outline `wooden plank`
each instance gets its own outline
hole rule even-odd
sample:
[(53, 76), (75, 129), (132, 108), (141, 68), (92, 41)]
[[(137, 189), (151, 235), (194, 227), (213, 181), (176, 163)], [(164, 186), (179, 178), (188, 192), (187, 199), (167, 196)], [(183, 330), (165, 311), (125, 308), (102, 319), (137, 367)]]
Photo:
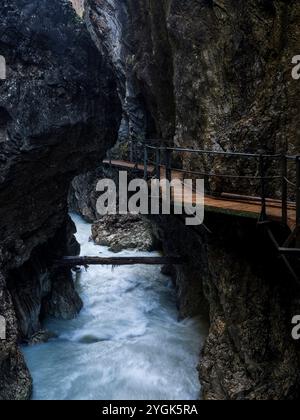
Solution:
[[(261, 198), (260, 197), (241, 195), (229, 193), (222, 193), (220, 197), (226, 199), (230, 201), (234, 200), (235, 201), (239, 201), (246, 202), (244, 201), (253, 202), (257, 202), (255, 203), (261, 202)], [(268, 205), (282, 208), (282, 204), (281, 200), (269, 198), (266, 199)], [(288, 207), (292, 210), (296, 208), (296, 203), (294, 202), (288, 202)]]
[(270, 229), (267, 229), (268, 234), (277, 251), (280, 253), (280, 256), (296, 282), (300, 281), (299, 280), (299, 278), (297, 274), (290, 263), (285, 254), (279, 251), (283, 248), (280, 248), (276, 239), (274, 235)]
[(114, 266), (129, 265), (168, 265), (172, 264), (176, 265), (180, 265), (184, 263), (183, 259), (179, 257), (88, 257), (84, 256), (78, 257), (67, 256), (55, 262), (55, 266), (64, 266), (73, 267), (78, 266), (101, 265), (110, 265)]

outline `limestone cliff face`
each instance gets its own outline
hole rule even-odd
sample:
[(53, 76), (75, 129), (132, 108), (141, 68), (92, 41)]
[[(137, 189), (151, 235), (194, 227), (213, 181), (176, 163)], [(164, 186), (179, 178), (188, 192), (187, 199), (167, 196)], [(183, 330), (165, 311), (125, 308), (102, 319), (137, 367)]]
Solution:
[(131, 59), (136, 80), (141, 86), (150, 111), (155, 120), (157, 133), (174, 140), (177, 145), (252, 151), (259, 148), (269, 151), (288, 150), (293, 153), (299, 146), (297, 136), (300, 128), (297, 113), (299, 106), (299, 85), (291, 77), (291, 60), (298, 50), (300, 7), (297, 1), (265, 0), (235, 1), (191, 0), (183, 2), (179, 0), (150, 1), (138, 0), (127, 0), (130, 19), (127, 30), (133, 47)]
[(53, 260), (66, 253), (77, 253), (79, 248), (73, 238), (74, 228), (68, 219), (67, 195), (70, 183), (74, 176), (97, 166), (110, 146), (116, 141), (121, 113), (114, 80), (107, 60), (97, 51), (85, 27), (79, 20), (68, 0), (34, 0), (30, 2), (23, 0), (2, 0), (0, 7), (0, 52), (7, 60), (7, 81), (0, 81), (0, 123), (1, 129), (0, 158), (0, 314), (7, 317), (7, 341), (0, 341), (0, 398), (18, 399), (28, 397), (31, 385), (29, 376), (17, 346), (20, 338), (27, 338), (40, 328), (40, 318), (46, 313), (66, 318), (73, 316), (80, 308), (81, 302), (74, 290), (69, 272), (58, 272), (52, 269)]
[[(125, 0), (114, 3), (114, 16), (123, 33), (122, 80), (130, 80), (132, 95), (139, 98), (146, 120), (145, 133), (148, 138), (161, 138), (163, 143), (173, 144), (184, 147), (253, 152), (262, 151), (300, 153), (299, 134), (300, 84), (291, 77), (291, 58), (298, 53), (298, 41), (300, 34), (300, 4), (296, 1), (268, 0), (187, 0)], [(208, 301), (211, 327), (200, 366), (200, 379), (203, 385), (203, 396), (207, 399), (280, 399), (297, 398), (299, 393), (299, 354), (289, 337), (293, 303), (290, 286), (286, 289), (282, 282), (288, 275), (277, 268), (273, 254), (262, 260), (256, 240), (262, 240), (254, 226), (239, 225), (232, 219), (209, 218), (207, 222), (213, 234), (208, 237), (200, 231), (195, 239), (193, 232), (182, 227), (178, 221), (154, 220), (158, 236), (163, 240), (166, 250), (181, 252), (191, 259), (188, 267), (174, 272), (182, 315), (196, 314)], [(89, 29), (96, 38), (103, 36), (106, 18), (98, 9), (112, 1), (86, 0), (86, 14)], [(181, 155), (180, 162), (184, 168), (212, 171), (234, 169), (231, 163)], [(240, 175), (253, 167), (240, 162), (236, 169)], [(235, 184), (236, 189), (250, 190), (251, 185)], [(279, 186), (273, 182), (269, 188), (276, 192)], [(112, 61), (115, 71), (119, 73), (119, 67)], [(220, 188), (214, 182), (208, 188)], [(121, 20), (118, 16), (121, 7), (123, 11)], [(188, 238), (192, 246), (186, 246)], [(113, 50), (108, 41), (107, 48)]]
[(118, 82), (119, 95), (123, 106), (123, 117), (120, 129), (119, 136), (120, 141), (128, 140), (128, 138), (135, 140), (140, 140), (145, 137), (146, 133), (152, 130), (153, 126), (152, 116), (147, 112), (142, 85), (137, 82), (133, 68), (135, 64), (132, 57), (136, 50), (137, 46), (136, 42), (141, 42), (141, 40), (133, 39), (129, 29), (133, 28), (128, 24), (137, 18), (139, 14), (133, 13), (129, 10), (127, 0), (87, 0), (85, 3), (85, 10), (84, 19), (95, 43), (100, 51), (105, 51), (111, 62), (115, 77)]

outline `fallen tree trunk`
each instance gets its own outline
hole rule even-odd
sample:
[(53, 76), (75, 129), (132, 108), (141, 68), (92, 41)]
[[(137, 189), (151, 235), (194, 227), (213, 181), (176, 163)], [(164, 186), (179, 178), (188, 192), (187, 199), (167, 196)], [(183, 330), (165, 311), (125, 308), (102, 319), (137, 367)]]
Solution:
[(65, 257), (55, 262), (55, 265), (60, 266), (74, 267), (77, 266), (102, 265), (110, 265), (114, 266), (129, 265), (168, 265), (172, 264), (177, 265), (184, 263), (183, 259), (179, 257), (87, 257), (84, 256), (80, 257)]

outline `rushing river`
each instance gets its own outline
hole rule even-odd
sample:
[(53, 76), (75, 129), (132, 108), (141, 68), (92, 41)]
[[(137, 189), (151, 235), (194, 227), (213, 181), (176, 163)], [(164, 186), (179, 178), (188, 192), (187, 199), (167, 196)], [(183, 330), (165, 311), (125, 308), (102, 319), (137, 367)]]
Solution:
[[(34, 381), (34, 400), (138, 400), (142, 399), (153, 400), (198, 399), (200, 391), (200, 387), (196, 368), (206, 328), (198, 318), (178, 322), (175, 294), (169, 278), (161, 274), (159, 267), (136, 266), (115, 268), (96, 266), (82, 271), (75, 283), (84, 303), (84, 308), (76, 320), (68, 321), (60, 321), (49, 319), (44, 327), (56, 333), (59, 337), (45, 344), (24, 348), (24, 353)], [(81, 255), (112, 255), (107, 248), (94, 245), (89, 239), (91, 232), (90, 225), (86, 223), (78, 216), (72, 215), (78, 230), (77, 239), (81, 246)], [(124, 251), (119, 255), (149, 255), (149, 253), (136, 253), (132, 251)]]

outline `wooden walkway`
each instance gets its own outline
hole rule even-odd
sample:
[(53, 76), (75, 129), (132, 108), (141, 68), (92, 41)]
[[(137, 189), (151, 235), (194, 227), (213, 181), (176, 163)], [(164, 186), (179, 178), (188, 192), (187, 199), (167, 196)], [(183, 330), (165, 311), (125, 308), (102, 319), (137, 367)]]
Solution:
[[(230, 196), (223, 194), (219, 198), (209, 197), (210, 196), (205, 197), (205, 207), (206, 211), (218, 212), (221, 213), (235, 215), (235, 216), (259, 219), (261, 212), (261, 200), (258, 198), (249, 200), (246, 196), (246, 198)], [(268, 219), (277, 222), (281, 222), (282, 218), (282, 206), (280, 200), (276, 200), (266, 199), (266, 213)], [(295, 229), (296, 225), (296, 210), (295, 205), (291, 203), (292, 204), (288, 204), (288, 225), (291, 231)]]
[[(259, 197), (240, 196), (240, 195), (224, 193), (217, 197), (206, 195), (204, 203), (205, 207), (205, 211), (209, 212), (220, 213), (234, 216), (254, 219), (258, 220), (260, 218), (262, 207), (261, 198)], [(277, 222), (281, 222), (282, 218), (282, 203), (280, 200), (270, 199), (266, 199), (266, 212), (269, 220)], [(139, 171), (144, 171), (144, 164), (136, 165), (127, 161), (117, 160), (110, 161), (106, 160), (102, 163), (108, 164), (119, 169), (129, 170), (131, 169), (135, 169)], [(291, 202), (288, 205), (288, 226), (292, 232), (296, 227), (296, 204)], [(185, 175), (181, 172), (172, 169), (171, 174), (171, 180), (177, 179), (182, 180)], [(150, 176), (154, 173), (155, 169), (154, 165), (148, 165), (147, 169)], [(172, 198), (175, 205), (176, 205), (176, 201), (183, 202), (182, 197), (174, 196)], [(166, 172), (164, 168), (161, 168), (161, 179), (166, 177)], [(193, 202), (188, 204), (195, 204), (197, 201), (196, 193), (193, 193)]]
[[(218, 196), (205, 195), (204, 200), (205, 211), (214, 213), (223, 214), (257, 220), (265, 229), (273, 246), (293, 278), (299, 285), (300, 281), (299, 268), (298, 262), (294, 268), (294, 258), (300, 259), (300, 155), (291, 156), (283, 154), (269, 154), (200, 150), (161, 146), (164, 142), (158, 139), (149, 140), (149, 144), (139, 143), (140, 150), (144, 155), (143, 164), (136, 164), (131, 162), (140, 161), (140, 156), (134, 156), (135, 143), (129, 140), (130, 150), (130, 162), (119, 160), (105, 159), (104, 163), (121, 170), (133, 170), (142, 172), (145, 180), (156, 178), (172, 180), (178, 179), (183, 183), (185, 178), (194, 178), (196, 173), (172, 168), (172, 154), (196, 155), (214, 158), (231, 158), (249, 160), (256, 163), (256, 170), (248, 178), (258, 183), (257, 187), (260, 191), (261, 197), (255, 197), (230, 193), (223, 193)], [(203, 197), (197, 197), (196, 192), (190, 191), (190, 203), (186, 202), (187, 198), (176, 195), (180, 192), (173, 191), (173, 206), (185, 204), (196, 204), (203, 201)], [(290, 232), (283, 245), (280, 244), (273, 231), (273, 226), (268, 222), (275, 222), (289, 228)], [(281, 183), (281, 200), (267, 198), (266, 193), (269, 182), (276, 179)], [(198, 177), (207, 179), (214, 178), (222, 179), (231, 178), (246, 178), (238, 173), (219, 174), (210, 172), (205, 174), (197, 173)], [(289, 187), (294, 189), (296, 202), (288, 202)], [(295, 179), (289, 179), (289, 171), (290, 165), (295, 165)], [(274, 176), (266, 170), (276, 163), (276, 170)], [(161, 186), (161, 195), (165, 191)], [(292, 263), (289, 258), (293, 258)]]

